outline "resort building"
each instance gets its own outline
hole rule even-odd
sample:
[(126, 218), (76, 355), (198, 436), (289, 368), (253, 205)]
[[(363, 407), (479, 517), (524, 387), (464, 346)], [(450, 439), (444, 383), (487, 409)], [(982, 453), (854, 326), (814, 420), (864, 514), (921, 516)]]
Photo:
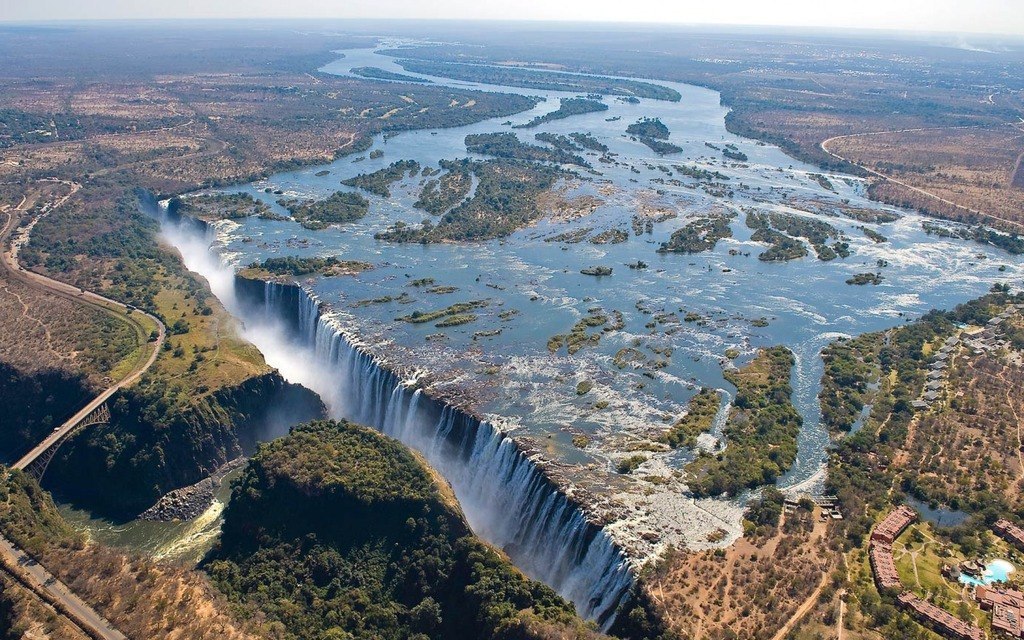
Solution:
[(943, 635), (961, 640), (983, 640), (985, 636), (981, 628), (960, 619), (946, 611), (918, 597), (910, 592), (903, 592), (898, 598), (898, 602), (905, 608), (911, 611), (918, 619), (927, 624)]
[(918, 518), (915, 511), (906, 506), (902, 505), (887, 515), (872, 531), (869, 553), (869, 557), (876, 584), (880, 591), (891, 590), (902, 590), (900, 579), (894, 562), (892, 544), (907, 527)]
[[(985, 635), (982, 629), (951, 614), (908, 591), (904, 591), (895, 563), (892, 544), (907, 527), (917, 519), (917, 512), (903, 504), (890, 513), (872, 531), (869, 552), (869, 558), (876, 585), (880, 592), (900, 591), (897, 601), (899, 605), (913, 614), (920, 622), (929, 626), (942, 635), (959, 640), (984, 640)], [(1020, 607), (1014, 608), (1013, 603), (1024, 603), (1024, 593), (1018, 601), (1008, 596), (988, 596), (992, 603), (994, 621), (997, 615), (1002, 616), (999, 629), (1011, 629), (1015, 623), (1019, 627), (1022, 619)], [(998, 612), (996, 608), (996, 598), (1003, 598), (998, 601)], [(979, 588), (979, 593), (984, 593), (983, 588)]]
[(999, 519), (993, 526), (994, 531), (1009, 542), (1024, 551), (1024, 529), (1005, 519)]
[(1024, 638), (1024, 593), (1010, 589), (1000, 589), (984, 586), (978, 586), (975, 592), (975, 596), (983, 610), (992, 611), (992, 627), (994, 632), (1004, 634), (1014, 638)]
[(895, 564), (892, 547), (889, 543), (878, 541), (872, 541), (869, 553), (869, 558), (875, 579), (876, 585), (880, 591), (893, 590), (898, 591), (903, 589)]
[(904, 529), (917, 519), (917, 515), (915, 511), (906, 505), (902, 505), (894, 510), (873, 529), (871, 536), (872, 541), (881, 541), (891, 545)]

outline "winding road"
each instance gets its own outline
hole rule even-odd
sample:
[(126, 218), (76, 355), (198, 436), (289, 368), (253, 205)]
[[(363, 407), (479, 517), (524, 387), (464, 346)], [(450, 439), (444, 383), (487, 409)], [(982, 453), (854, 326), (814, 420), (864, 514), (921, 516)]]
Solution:
[[(24, 229), (15, 242), (7, 245), (19, 219), (16, 214), (22, 211), (27, 201), (26, 196), (19, 205), (7, 212), (7, 219), (0, 233), (0, 244), (4, 249), (0, 261), (0, 270), (4, 278), (20, 282), (27, 287), (96, 308), (132, 324), (140, 338), (143, 347), (152, 345), (148, 358), (138, 364), (124, 377), (104, 390), (12, 466), (23, 470), (48, 448), (67, 436), (86, 416), (99, 407), (119, 390), (132, 384), (142, 376), (155, 361), (166, 338), (166, 326), (157, 317), (98, 294), (78, 288), (25, 269), (19, 264), (18, 253), (27, 241), (31, 226)], [(0, 535), (0, 562), (19, 581), (57, 609), (90, 636), (104, 640), (127, 640), (125, 636), (27, 554)], [(81, 188), (77, 183), (52, 179), (69, 187), (69, 192), (46, 206), (40, 217), (66, 203)], [(148, 342), (151, 327), (156, 327), (157, 338)], [(153, 324), (148, 326), (139, 316), (147, 318)]]
[[(7, 242), (15, 227), (16, 213), (26, 203), (24, 199), (19, 207), (9, 212), (4, 228), (0, 232), (0, 246), (4, 246), (0, 267), (10, 279), (19, 281), (26, 286), (97, 308), (132, 324), (142, 340), (147, 340), (149, 333), (147, 327), (137, 318), (131, 316), (144, 315), (156, 328), (158, 334), (147, 359), (136, 365), (130, 373), (106, 389), (50, 434), (41, 442), (12, 466), (23, 470), (51, 445), (61, 440), (89, 414), (101, 405), (119, 390), (134, 383), (155, 361), (166, 338), (166, 328), (162, 321), (155, 316), (92, 292), (55, 280), (23, 268), (18, 260), (19, 251), (27, 240), (27, 232), (8, 248)], [(46, 212), (63, 206), (81, 187), (75, 182), (57, 181), (69, 186), (71, 191), (47, 207)]]
[(834, 136), (821, 142), (820, 147), (826, 154), (841, 161), (857, 167), (871, 175), (893, 183), (920, 194), (961, 210), (987, 219), (1001, 222), (1024, 230), (1024, 225), (1017, 221), (1005, 218), (956, 203), (926, 190), (909, 184), (896, 178), (889, 176), (832, 151), (828, 149), (829, 144), (839, 140), (863, 137), (936, 130), (965, 129), (984, 128), (976, 126), (916, 128), (898, 130), (882, 131)]

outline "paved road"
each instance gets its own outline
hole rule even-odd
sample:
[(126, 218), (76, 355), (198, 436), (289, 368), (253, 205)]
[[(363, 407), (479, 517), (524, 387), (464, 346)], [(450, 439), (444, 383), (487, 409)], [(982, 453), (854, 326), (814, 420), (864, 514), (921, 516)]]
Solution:
[[(147, 327), (135, 316), (142, 313), (157, 326), (158, 338), (153, 342), (150, 356), (128, 375), (106, 389), (46, 438), (15, 464), (15, 468), (23, 469), (48, 447), (62, 438), (84, 418), (119, 390), (135, 382), (155, 361), (166, 338), (166, 328), (158, 318), (138, 310), (131, 310), (124, 304), (89, 291), (81, 290), (75, 287), (24, 269), (18, 261), (18, 252), (26, 237), (6, 250), (8, 240), (16, 224), (15, 214), (26, 203), (25, 198), (17, 208), (8, 212), (6, 223), (0, 231), (0, 246), (6, 247), (0, 259), (0, 270), (9, 278), (20, 281), (29, 287), (85, 304), (119, 316), (140, 329), (140, 335), (144, 340), (148, 335)], [(125, 636), (102, 618), (99, 614), (25, 553), (4, 537), (0, 535), (0, 559), (7, 568), (17, 575), (45, 600), (52, 602), (70, 619), (87, 633), (102, 640), (128, 640)], [(70, 186), (70, 192), (51, 204), (45, 211), (50, 211), (64, 204), (80, 188), (76, 183), (60, 181)]]
[(821, 142), (820, 147), (827, 154), (839, 160), (858, 167), (868, 173), (875, 176), (899, 185), (910, 190), (966, 212), (1014, 226), (1020, 229), (1024, 229), (1024, 225), (1017, 221), (1005, 218), (956, 203), (933, 193), (882, 173), (840, 155), (828, 149), (826, 145), (838, 140), (861, 137), (924, 131), (954, 129), (967, 129), (984, 128), (980, 126), (960, 126), (954, 127), (919, 128), (843, 135), (831, 137)]
[[(85, 304), (98, 307), (107, 312), (116, 313), (140, 327), (143, 337), (147, 333), (145, 327), (132, 316), (143, 315), (150, 319), (158, 329), (157, 341), (151, 342), (152, 350), (147, 360), (138, 366), (128, 375), (102, 392), (13, 465), (16, 469), (24, 469), (51, 445), (60, 440), (84, 418), (119, 390), (134, 383), (155, 361), (166, 338), (166, 326), (156, 317), (137, 309), (131, 311), (122, 303), (24, 269), (18, 261), (18, 253), (21, 245), (17, 244), (3, 251), (0, 267), (12, 278), (16, 279), (31, 287)], [(0, 243), (6, 243), (14, 228), (15, 218), (12, 211), (0, 233)], [(71, 187), (71, 191), (50, 206), (50, 211), (63, 205), (80, 187), (75, 183), (65, 183)]]
[(32, 589), (38, 593), (45, 594), (44, 599), (57, 602), (63, 614), (88, 634), (103, 640), (127, 640), (126, 636), (117, 630), (44, 568), (4, 537), (0, 535), (0, 559), (5, 567), (23, 581), (31, 585)]
[[(166, 327), (160, 319), (140, 310), (130, 308), (119, 302), (24, 269), (17, 260), (20, 248), (26, 244), (34, 222), (20, 231), (14, 242), (8, 243), (18, 224), (17, 212), (22, 211), (27, 201), (27, 194), (16, 208), (7, 211), (7, 219), (0, 233), (0, 273), (31, 288), (78, 302), (118, 316), (138, 327), (140, 336), (144, 339), (149, 336), (149, 330), (137, 316), (144, 315), (157, 327), (158, 338), (150, 343), (153, 349), (146, 361), (135, 367), (131, 373), (106, 389), (36, 446), (13, 466), (20, 469), (25, 468), (50, 446), (64, 437), (86, 417), (119, 390), (134, 383), (155, 361), (166, 339)], [(33, 588), (40, 597), (53, 603), (70, 619), (86, 633), (102, 640), (128, 640), (125, 636), (108, 623), (94, 610), (25, 553), (4, 537), (0, 535), (0, 562)], [(75, 182), (51, 178), (46, 181), (66, 184), (70, 192), (45, 206), (36, 220), (66, 203), (82, 186)], [(211, 138), (198, 138), (218, 144), (219, 148), (194, 152), (174, 159), (194, 158), (215, 155), (224, 151), (229, 145), (222, 141)], [(192, 125), (191, 121), (161, 130), (170, 130)], [(105, 169), (96, 175), (141, 162)]]

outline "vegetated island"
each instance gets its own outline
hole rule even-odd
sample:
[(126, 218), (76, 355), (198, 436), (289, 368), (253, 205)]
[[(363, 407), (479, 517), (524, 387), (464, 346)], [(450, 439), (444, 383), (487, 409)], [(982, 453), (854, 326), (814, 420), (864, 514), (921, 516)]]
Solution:
[(507, 132), (498, 133), (472, 134), (466, 136), (465, 143), (467, 150), (472, 153), (510, 159), (524, 160), (531, 162), (548, 162), (556, 164), (573, 164), (584, 167), (589, 167), (588, 163), (581, 157), (561, 149), (550, 149), (536, 145), (524, 143), (513, 133)]
[(356, 67), (351, 69), (352, 74), (365, 78), (401, 82), (405, 82), (425, 84), (432, 84), (431, 80), (390, 71), (376, 67), (369, 66), (365, 67)]
[(922, 227), (927, 234), (945, 238), (957, 238), (974, 241), (1002, 249), (1013, 255), (1019, 255), (1024, 253), (1024, 238), (1015, 233), (1006, 233), (980, 225), (971, 226), (961, 225), (951, 225), (947, 226), (929, 221), (922, 221)]
[[(564, 346), (570, 356), (587, 346), (598, 346), (603, 334), (622, 329), (625, 325), (623, 314), (618, 311), (612, 311), (610, 315), (599, 308), (590, 308), (586, 316), (577, 321), (568, 333), (554, 335), (547, 341), (547, 348), (552, 353), (556, 353)], [(600, 328), (597, 332), (588, 334), (588, 330)]]
[(306, 228), (312, 230), (323, 229), (331, 225), (355, 221), (365, 216), (369, 208), (369, 201), (361, 195), (351, 192), (338, 191), (322, 201), (279, 200), (279, 204), (289, 210), (293, 218)]
[(458, 204), (441, 216), (437, 223), (427, 220), (417, 227), (399, 221), (386, 230), (375, 234), (375, 238), (388, 241), (429, 243), (451, 241), (477, 241), (504, 237), (538, 219), (543, 213), (538, 203), (538, 197), (553, 186), (566, 173), (557, 168), (514, 160), (469, 161), (458, 161), (458, 169), (474, 175), (477, 179), (477, 186), (472, 197)]
[(465, 199), (472, 187), (472, 177), (466, 162), (442, 160), (439, 165), (447, 172), (439, 178), (431, 179), (425, 184), (413, 206), (424, 210), (434, 215), (441, 215)]
[(626, 131), (630, 135), (640, 138), (653, 138), (661, 140), (668, 140), (670, 136), (670, 131), (667, 126), (658, 118), (643, 117), (635, 123), (628, 125)]
[(748, 156), (742, 152), (733, 144), (726, 144), (722, 150), (723, 156), (729, 159), (740, 162), (748, 162)]
[[(849, 245), (844, 236), (835, 227), (819, 220), (783, 213), (759, 213), (747, 212), (746, 225), (755, 231), (751, 236), (752, 241), (769, 243), (769, 248), (757, 257), (763, 261), (785, 261), (805, 257), (808, 253), (805, 244), (795, 236), (808, 238), (815, 250), (819, 260), (828, 261), (840, 257), (845, 258), (850, 255)], [(835, 241), (828, 245), (829, 240)]]
[(868, 285), (866, 284), (879, 285), (884, 280), (884, 276), (879, 273), (861, 273), (853, 276), (845, 281), (847, 285)]
[(527, 579), (502, 556), (472, 534), (448, 485), (417, 456), (401, 444), (370, 429), (347, 422), (318, 421), (293, 428), (288, 436), (261, 445), (234, 486), (219, 542), (203, 564), (213, 583), (245, 612), (264, 616), (288, 638), (379, 638), (383, 640), (461, 638), (519, 638), (527, 640), (551, 637), (594, 638), (598, 635), (574, 614), (574, 608), (546, 585)]
[(620, 229), (608, 229), (597, 234), (590, 239), (589, 242), (596, 245), (613, 244), (619, 244), (625, 242), (629, 239), (629, 234), (627, 231)]
[(417, 310), (406, 316), (397, 317), (395, 321), (402, 321), (413, 324), (420, 324), (440, 320), (434, 326), (441, 328), (461, 325), (477, 320), (477, 315), (467, 312), (485, 307), (489, 304), (489, 300), (483, 299), (454, 304), (442, 309), (424, 312)]
[(711, 431), (714, 419), (718, 412), (721, 402), (718, 392), (713, 389), (703, 387), (689, 400), (686, 413), (676, 421), (666, 434), (662, 437), (662, 441), (675, 448), (685, 447), (691, 450), (695, 448), (698, 436)]
[(174, 218), (180, 216), (186, 216), (212, 223), (221, 220), (235, 220), (255, 216), (265, 219), (287, 219), (272, 212), (270, 205), (263, 202), (246, 193), (232, 193), (230, 194), (206, 194), (191, 196), (183, 198), (177, 196), (171, 199), (168, 204), (168, 215)]
[(797, 450), (797, 437), (803, 420), (792, 403), (790, 377), (795, 360), (789, 348), (777, 346), (762, 349), (750, 363), (738, 370), (727, 370), (723, 376), (738, 389), (723, 432), (726, 440), (726, 449), (718, 454), (701, 453), (687, 468), (689, 489), (695, 496), (704, 497), (725, 494), (733, 496), (744, 490), (772, 483), (793, 465)]
[(660, 155), (674, 154), (681, 152), (682, 148), (667, 141), (670, 135), (668, 127), (657, 118), (650, 118), (644, 117), (627, 127), (626, 132), (647, 146)]
[(420, 164), (414, 160), (399, 160), (380, 170), (367, 174), (362, 174), (343, 180), (341, 184), (362, 189), (380, 197), (390, 197), (390, 185), (405, 178), (406, 173), (414, 175), (420, 170)]
[(472, 82), (545, 90), (600, 94), (633, 96), (671, 101), (681, 101), (681, 95), (673, 89), (647, 82), (555, 72), (542, 72), (519, 68), (474, 64), (453, 63), (418, 59), (402, 59), (397, 63), (410, 72)]
[(729, 181), (730, 177), (717, 171), (712, 171), (693, 166), (673, 164), (672, 168), (679, 173), (687, 177), (706, 182), (721, 181)]
[(590, 133), (588, 132), (573, 132), (568, 135), (576, 144), (585, 149), (602, 153), (608, 152), (609, 148)]
[(668, 241), (661, 244), (657, 253), (697, 253), (713, 250), (721, 239), (732, 237), (731, 223), (736, 214), (729, 212), (720, 212), (703, 216), (690, 222), (682, 228), (673, 232)]
[(289, 256), (269, 258), (261, 262), (254, 262), (238, 272), (239, 276), (252, 279), (269, 280), (277, 280), (314, 274), (326, 277), (331, 277), (345, 275), (355, 275), (374, 268), (373, 264), (363, 261), (343, 260), (333, 256), (327, 257), (304, 257)]
[(876, 243), (884, 243), (888, 241), (888, 238), (882, 234), (863, 225), (859, 227), (866, 237), (872, 241)]
[(533, 135), (536, 140), (547, 143), (556, 148), (569, 153), (576, 153), (584, 151), (584, 148), (580, 146), (569, 137), (564, 135), (547, 132), (540, 132)]
[(554, 111), (541, 115), (537, 116), (525, 124), (517, 125), (512, 128), (528, 128), (535, 127), (548, 122), (583, 114), (606, 111), (609, 109), (608, 105), (599, 100), (579, 97), (573, 98), (562, 98), (558, 109)]

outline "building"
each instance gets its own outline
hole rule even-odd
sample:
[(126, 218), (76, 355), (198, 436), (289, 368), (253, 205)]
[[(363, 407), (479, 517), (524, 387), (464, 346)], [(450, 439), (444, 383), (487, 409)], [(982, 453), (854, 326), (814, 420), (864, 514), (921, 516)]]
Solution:
[(1024, 550), (1024, 529), (1005, 519), (999, 519), (993, 526), (994, 531), (1006, 540), (1020, 549)]
[(869, 553), (869, 558), (872, 568), (876, 584), (880, 591), (889, 590), (902, 590), (900, 579), (894, 562), (892, 544), (907, 527), (918, 518), (915, 511), (906, 506), (902, 505), (888, 514), (883, 520), (876, 525), (872, 532)]
[(902, 505), (889, 513), (873, 530), (871, 536), (872, 541), (880, 541), (885, 542), (891, 545), (904, 529), (917, 519), (917, 513), (912, 509), (906, 505)]
[(1018, 608), (1012, 608), (997, 604), (992, 609), (992, 628), (994, 632), (998, 632), (1018, 638), (1022, 637), (1021, 618), (1021, 610)]
[[(872, 531), (869, 553), (869, 558), (878, 591), (900, 591), (897, 601), (904, 608), (908, 610), (920, 621), (946, 636), (959, 640), (984, 640), (985, 634), (979, 627), (959, 619), (948, 612), (916, 596), (908, 591), (904, 591), (894, 561), (892, 544), (907, 527), (918, 518), (917, 513), (906, 505), (902, 505), (888, 514)], [(1007, 626), (1013, 623), (1007, 616)]]
[(877, 587), (879, 591), (894, 590), (902, 590), (902, 585), (894, 562), (892, 546), (888, 543), (880, 541), (872, 541), (869, 553), (869, 558)]
[(984, 640), (985, 636), (981, 629), (954, 616), (948, 612), (920, 598), (909, 592), (902, 592), (898, 598), (898, 603), (911, 612), (917, 618), (943, 635), (961, 640)]
[(983, 610), (991, 611), (992, 617), (992, 627), (994, 631), (1016, 638), (1024, 638), (1024, 593), (1010, 589), (1001, 589), (983, 586), (978, 586), (975, 592), (975, 596)]

